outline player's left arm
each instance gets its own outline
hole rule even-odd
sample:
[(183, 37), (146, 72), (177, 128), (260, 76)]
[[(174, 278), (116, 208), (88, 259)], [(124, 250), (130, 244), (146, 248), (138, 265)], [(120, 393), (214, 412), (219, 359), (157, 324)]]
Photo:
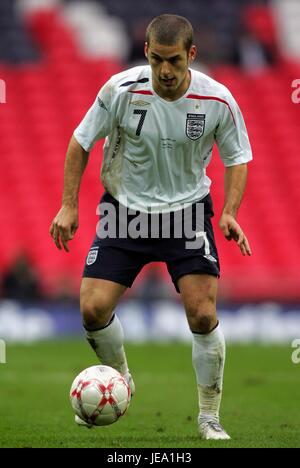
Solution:
[(247, 175), (247, 163), (252, 160), (252, 153), (245, 123), (240, 108), (228, 89), (224, 96), (224, 101), (226, 105), (221, 105), (218, 124), (215, 134), (215, 139), (219, 149), (221, 158), (225, 167), (225, 200), (219, 225), (224, 235), (229, 241), (233, 239), (237, 244), (243, 255), (251, 255), (251, 251), (249, 243), (245, 234), (237, 221), (237, 214), (242, 200), (246, 185)]
[(251, 255), (251, 249), (247, 238), (241, 227), (236, 220), (237, 215), (243, 196), (245, 189), (247, 177), (247, 163), (226, 167), (225, 168), (225, 175), (224, 179), (225, 191), (225, 200), (224, 205), (219, 223), (220, 228), (227, 240), (235, 240), (243, 255)]

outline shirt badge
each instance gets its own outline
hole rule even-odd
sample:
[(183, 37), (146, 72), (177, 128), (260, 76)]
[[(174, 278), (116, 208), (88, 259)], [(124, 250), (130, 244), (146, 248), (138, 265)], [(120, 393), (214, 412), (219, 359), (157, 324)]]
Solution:
[(192, 140), (196, 140), (200, 138), (203, 135), (205, 127), (205, 114), (195, 114), (189, 113), (188, 115), (187, 113), (186, 126), (186, 135)]

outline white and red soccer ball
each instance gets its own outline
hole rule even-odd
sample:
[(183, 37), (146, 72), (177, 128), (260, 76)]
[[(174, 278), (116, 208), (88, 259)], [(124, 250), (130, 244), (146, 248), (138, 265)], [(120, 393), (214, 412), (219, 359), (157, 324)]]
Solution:
[(82, 371), (75, 379), (72, 384), (70, 392), (70, 398), (72, 407), (76, 415), (87, 423), (97, 426), (109, 425), (117, 421), (126, 411), (129, 405), (131, 397), (130, 387), (122, 375), (116, 370), (108, 366), (100, 365), (96, 365), (88, 368)]

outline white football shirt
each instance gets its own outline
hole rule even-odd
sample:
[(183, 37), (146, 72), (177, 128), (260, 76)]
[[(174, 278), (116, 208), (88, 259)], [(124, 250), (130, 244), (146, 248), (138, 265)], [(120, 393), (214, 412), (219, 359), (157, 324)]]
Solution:
[(133, 68), (113, 76), (102, 88), (98, 94), (95, 101), (74, 133), (75, 138), (88, 153), (98, 139), (105, 137), (103, 162), (101, 172), (101, 180), (104, 187), (112, 196), (130, 208), (152, 213), (175, 210), (191, 204), (203, 198), (209, 193), (211, 181), (206, 174), (206, 169), (211, 159), (214, 142), (217, 143), (222, 161), (226, 167), (249, 162), (252, 158), (251, 149), (243, 117), (237, 103), (226, 87), (202, 73), (191, 69), (191, 81), (187, 92), (176, 101), (167, 101), (156, 94), (153, 88), (151, 67), (147, 65)]

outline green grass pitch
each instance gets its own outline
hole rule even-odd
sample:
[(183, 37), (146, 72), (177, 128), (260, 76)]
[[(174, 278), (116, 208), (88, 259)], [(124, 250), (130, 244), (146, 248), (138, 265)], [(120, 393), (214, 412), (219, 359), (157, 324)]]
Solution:
[(300, 364), (296, 365), (291, 362), (291, 346), (266, 346), (254, 345), (228, 346), (221, 417), (223, 425), (232, 437), (232, 441), (216, 442), (198, 440), (196, 423), (197, 405), (195, 379), (191, 361), (191, 347), (183, 344), (147, 344), (126, 346), (128, 358), (137, 388), (136, 394), (126, 415), (114, 425), (90, 430), (75, 425), (68, 395), (71, 383), (79, 371), (96, 363), (93, 353), (83, 339), (79, 340), (44, 342), (32, 345), (7, 345), (7, 364), (0, 364), (0, 447), (66, 447), (149, 448), (260, 447), (300, 447)]

